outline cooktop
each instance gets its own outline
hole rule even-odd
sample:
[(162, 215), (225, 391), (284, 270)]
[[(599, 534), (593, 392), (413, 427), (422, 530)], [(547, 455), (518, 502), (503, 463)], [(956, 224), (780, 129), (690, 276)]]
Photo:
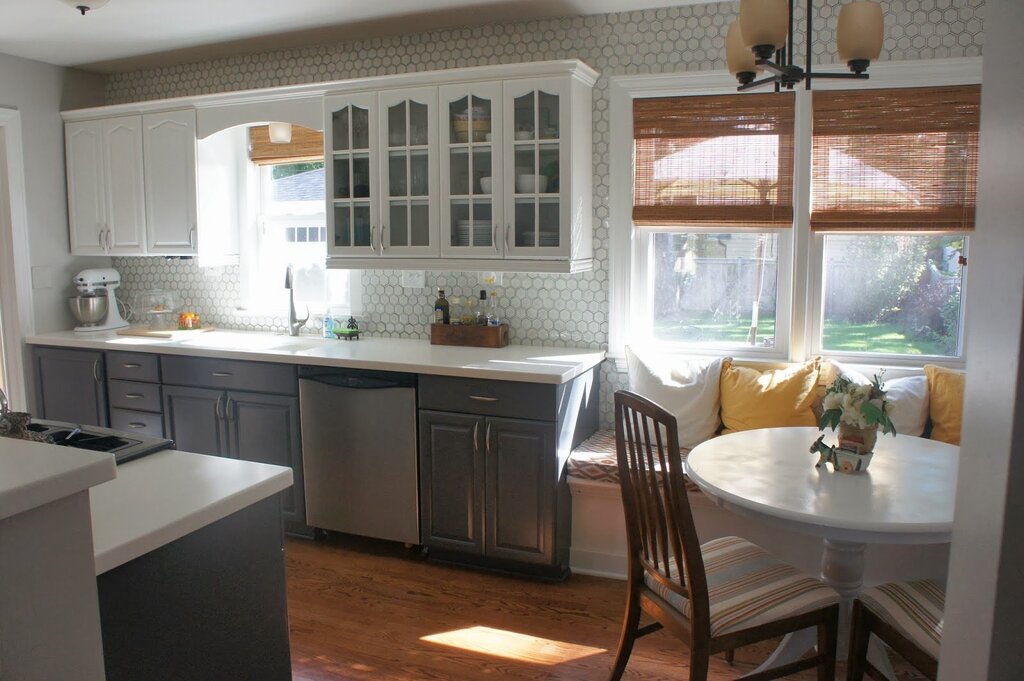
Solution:
[(95, 426), (82, 426), (57, 421), (33, 420), (25, 429), (50, 437), (56, 445), (87, 450), (114, 453), (116, 464), (121, 464), (175, 446), (172, 440), (134, 433), (128, 433)]

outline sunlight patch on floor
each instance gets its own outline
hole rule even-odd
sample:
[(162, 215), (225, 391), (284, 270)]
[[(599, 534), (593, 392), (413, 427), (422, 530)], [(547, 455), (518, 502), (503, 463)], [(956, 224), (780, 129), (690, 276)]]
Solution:
[(475, 626), (421, 637), (421, 640), (447, 646), (513, 660), (548, 666), (559, 664), (607, 652), (603, 649), (547, 639), (509, 631), (480, 626)]

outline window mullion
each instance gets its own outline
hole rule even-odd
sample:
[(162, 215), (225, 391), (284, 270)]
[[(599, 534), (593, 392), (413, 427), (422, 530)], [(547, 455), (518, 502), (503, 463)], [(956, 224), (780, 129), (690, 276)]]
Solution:
[(815, 271), (819, 269), (820, 259), (816, 260), (810, 230), (811, 168), (812, 145), (811, 134), (812, 111), (810, 91), (798, 90), (795, 105), (794, 135), (793, 198), (794, 204), (792, 285), (791, 292), (791, 320), (788, 352), (790, 361), (802, 361), (811, 355), (811, 348), (817, 345), (814, 333), (820, 313), (820, 290), (816, 289)]

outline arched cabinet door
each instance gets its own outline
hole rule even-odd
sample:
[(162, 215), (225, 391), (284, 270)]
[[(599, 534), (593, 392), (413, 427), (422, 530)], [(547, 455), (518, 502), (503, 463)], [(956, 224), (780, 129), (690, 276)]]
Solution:
[(376, 93), (325, 97), (325, 152), (328, 199), (327, 216), (329, 256), (377, 256), (381, 255), (380, 240), (380, 197), (379, 160), (377, 156), (377, 124), (378, 108)]
[(198, 254), (196, 179), (196, 115), (194, 109), (147, 114), (143, 115), (143, 150), (148, 250), (149, 254), (185, 256)]

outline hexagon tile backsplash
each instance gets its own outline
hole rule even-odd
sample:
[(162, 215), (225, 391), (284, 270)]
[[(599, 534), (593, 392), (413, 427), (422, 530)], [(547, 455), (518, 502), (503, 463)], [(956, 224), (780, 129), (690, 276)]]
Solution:
[[(512, 343), (606, 348), (608, 335), (608, 150), (609, 136), (608, 77), (612, 75), (716, 70), (724, 68), (724, 35), (739, 6), (733, 1), (628, 12), (475, 26), (274, 51), (142, 71), (111, 74), (106, 83), (109, 104), (388, 74), (518, 62), (578, 58), (601, 72), (593, 94), (594, 231), (595, 270), (573, 275), (506, 273), (500, 291), (503, 311), (510, 321)], [(984, 0), (885, 0), (886, 34), (882, 61), (974, 56), (982, 54)], [(114, 266), (123, 273), (124, 294), (158, 286), (176, 289), (183, 303), (219, 327), (281, 331), (286, 327), (284, 317), (248, 316), (236, 310), (241, 290), (238, 267), (199, 268), (195, 260), (114, 257)], [(363, 272), (361, 328), (373, 334), (425, 339), (435, 287), (442, 286), (463, 296), (480, 289), (476, 273), (429, 272), (425, 290), (403, 289), (399, 271), (376, 270)], [(814, 56), (831, 62), (838, 0), (825, 0), (816, 6)], [(611, 394), (626, 383), (626, 377), (607, 362), (602, 370), (602, 421), (611, 424)], [(798, 53), (804, 42), (806, 19), (800, 8), (795, 15)]]

